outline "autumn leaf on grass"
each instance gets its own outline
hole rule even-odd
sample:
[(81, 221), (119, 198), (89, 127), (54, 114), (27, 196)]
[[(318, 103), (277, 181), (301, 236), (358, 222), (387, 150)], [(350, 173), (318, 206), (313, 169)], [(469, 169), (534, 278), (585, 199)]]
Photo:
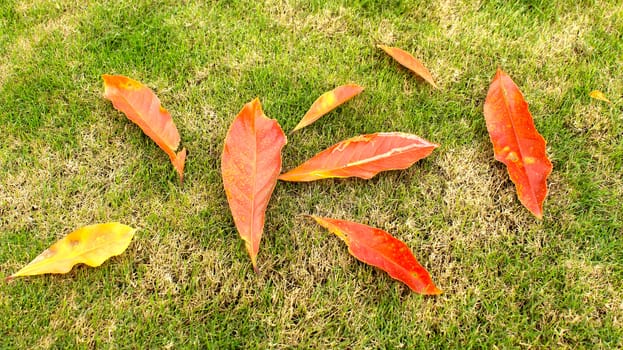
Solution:
[(311, 216), (316, 222), (336, 235), (347, 244), (350, 254), (365, 263), (379, 268), (387, 272), (390, 276), (407, 284), (413, 292), (429, 295), (435, 295), (443, 293), (435, 285), (426, 269), (420, 265), (406, 244), (391, 235), (387, 232), (380, 229), (349, 221)]
[(380, 48), (393, 58), (399, 63), (413, 72), (422, 78), (435, 88), (438, 89), (438, 87), (434, 81), (432, 76), (428, 69), (418, 60), (409, 53), (399, 48), (395, 47), (391, 47), (383, 45), (376, 45)]
[(611, 101), (606, 97), (604, 93), (598, 90), (594, 90), (589, 93), (589, 96), (592, 98), (603, 101), (609, 103), (611, 103)]
[(159, 147), (165, 151), (169, 157), (179, 176), (181, 182), (183, 182), (183, 174), (186, 156), (186, 148), (176, 153), (180, 143), (180, 136), (176, 127), (168, 111), (162, 107), (159, 99), (150, 89), (139, 82), (124, 76), (116, 75), (102, 75), (105, 88), (104, 97), (112, 101), (114, 107), (125, 114), (130, 120), (138, 125), (143, 131), (148, 136), (157, 143)]
[(398, 132), (390, 132), (362, 135), (340, 142), (321, 152), (296, 168), (281, 175), (278, 179), (286, 181), (302, 182), (318, 180), (328, 178), (336, 178), (357, 177), (365, 179), (369, 179), (382, 171), (408, 168), (417, 161), (429, 155), (438, 145), (430, 142), (415, 135)]
[(331, 91), (324, 93), (315, 101), (299, 123), (292, 131), (293, 132), (311, 124), (318, 119), (354, 97), (364, 90), (362, 87), (356, 84), (349, 84), (340, 86)]
[(92, 267), (99, 266), (110, 257), (119, 255), (125, 251), (129, 245), (136, 230), (128, 226), (118, 223), (107, 223), (87, 226), (81, 228), (71, 233), (51, 246), (23, 268), (6, 279), (8, 280), (18, 277), (51, 273), (62, 274), (69, 272), (75, 264), (83, 263)]
[(246, 104), (232, 123), (227, 134), (221, 160), (221, 167), (223, 182), (227, 198), (237, 230), (244, 241), (255, 271), (257, 272), (257, 257), (260, 241), (262, 236), (266, 209), (281, 169), (281, 149), (286, 143), (286, 138), (281, 128), (276, 120), (267, 118), (263, 113), (259, 98)]
[(484, 114), (489, 135), (493, 144), (495, 159), (506, 164), (511, 180), (515, 183), (519, 201), (538, 218), (543, 218), (543, 203), (547, 193), (547, 185), (546, 180), (552, 170), (552, 165), (546, 154), (546, 142), (536, 129), (527, 104), (521, 92), (509, 76), (499, 69), (489, 89), (484, 106)]

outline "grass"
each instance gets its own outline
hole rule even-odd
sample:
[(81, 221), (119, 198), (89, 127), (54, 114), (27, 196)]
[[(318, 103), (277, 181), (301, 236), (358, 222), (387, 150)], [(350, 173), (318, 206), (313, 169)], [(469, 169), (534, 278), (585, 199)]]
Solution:
[[(623, 348), (623, 209), (623, 97), (623, 5), (618, 1), (290, 1), (286, 0), (213, 2), (160, 0), (114, 1), (5, 0), (0, 3), (0, 198), (0, 274), (9, 275), (74, 228), (98, 222), (119, 221), (140, 229), (127, 252), (94, 269), (81, 266), (66, 275), (49, 275), (0, 284), (0, 348), (605, 348)], [(220, 177), (220, 153), (227, 128), (243, 104), (259, 96), (266, 112), (289, 132), (319, 94), (350, 81), (363, 85), (367, 91), (317, 123), (290, 136), (284, 151), (284, 169), (289, 169), (333, 143), (358, 134), (379, 131), (403, 131), (417, 134), (442, 145), (434, 154), (405, 171), (383, 173), (371, 180), (329, 180), (306, 184), (279, 183), (270, 203), (258, 263), (262, 274), (256, 276), (230, 216)], [(502, 67), (522, 89), (554, 164), (543, 221), (535, 220), (519, 202), (503, 165), (495, 161), (481, 111), (487, 90), (497, 67)], [(338, 239), (298, 214), (317, 214), (358, 221), (386, 229), (406, 242), (445, 293), (438, 297), (421, 297), (380, 271), (355, 261)], [(164, 153), (102, 97), (101, 73), (128, 75), (149, 85), (171, 111), (189, 154), (183, 187)], [(442, 90), (432, 90), (374, 47), (378, 43), (402, 47), (426, 63)], [(610, 105), (587, 97), (591, 90), (600, 89), (614, 102)]]

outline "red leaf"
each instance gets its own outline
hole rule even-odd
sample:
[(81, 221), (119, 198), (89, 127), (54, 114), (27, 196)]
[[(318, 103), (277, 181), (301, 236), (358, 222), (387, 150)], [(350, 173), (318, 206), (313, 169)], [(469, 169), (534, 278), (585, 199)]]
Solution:
[(406, 169), (419, 160), (429, 155), (438, 145), (423, 139), (415, 135), (397, 132), (377, 133), (359, 136), (340, 142), (321, 152), (296, 168), (280, 176), (279, 180), (300, 182), (311, 181), (327, 178), (342, 178), (354, 176), (365, 179), (370, 179), (378, 173), (385, 170)]
[(348, 221), (312, 216), (319, 224), (335, 234), (347, 244), (350, 253), (359, 260), (365, 263), (379, 268), (387, 272), (392, 277), (405, 283), (416, 293), (431, 295), (442, 294), (441, 290), (436, 287), (426, 269), (420, 265), (406, 244), (392, 236), (387, 232), (380, 229), (361, 224)]
[(157, 143), (159, 147), (165, 151), (169, 157), (179, 176), (181, 182), (183, 182), (183, 174), (186, 155), (186, 149), (184, 148), (176, 154), (178, 148), (180, 143), (180, 136), (176, 127), (168, 111), (162, 107), (159, 99), (150, 89), (139, 82), (124, 76), (117, 75), (116, 76), (103, 74), (105, 88), (104, 97), (112, 101), (114, 107), (125, 114), (130, 120), (138, 125), (143, 131), (148, 136)]
[(395, 47), (391, 47), (383, 45), (376, 45), (380, 48), (402, 65), (410, 70), (422, 78), (430, 84), (435, 88), (438, 89), (438, 87), (435, 83), (430, 72), (420, 61), (415, 58), (409, 53), (399, 48)]
[(266, 117), (263, 112), (258, 98), (246, 104), (235, 119), (230, 127), (225, 140), (221, 163), (222, 178), (228, 202), (238, 231), (245, 244), (254, 268), (257, 273), (257, 263), (256, 259), (263, 230), (266, 209), (281, 170), (281, 149), (286, 143), (286, 138), (277, 121)]
[(315, 121), (339, 106), (356, 96), (364, 90), (362, 87), (356, 84), (348, 84), (346, 85), (340, 86), (331, 91), (324, 93), (315, 101), (302, 119), (292, 131), (293, 132), (311, 124)]
[(487, 127), (494, 149), (495, 159), (506, 164), (511, 179), (516, 186), (517, 193), (520, 201), (527, 208), (538, 218), (542, 218), (543, 212), (543, 203), (547, 193), (547, 185), (546, 180), (552, 169), (552, 165), (546, 154), (546, 142), (536, 129), (527, 104), (521, 92), (509, 76), (499, 69), (489, 89), (484, 106), (484, 113)]

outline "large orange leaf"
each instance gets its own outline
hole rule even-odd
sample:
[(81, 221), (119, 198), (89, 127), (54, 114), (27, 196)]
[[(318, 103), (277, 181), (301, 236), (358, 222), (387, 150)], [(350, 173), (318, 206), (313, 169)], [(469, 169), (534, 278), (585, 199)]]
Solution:
[(162, 107), (159, 99), (150, 89), (139, 82), (127, 77), (118, 75), (102, 75), (105, 88), (104, 97), (112, 101), (114, 107), (125, 114), (128, 118), (139, 126), (145, 134), (158, 144), (168, 155), (179, 176), (181, 183), (183, 180), (183, 174), (186, 156), (186, 148), (176, 153), (180, 143), (180, 136), (176, 127), (168, 111)]
[(105, 261), (113, 256), (119, 255), (125, 251), (129, 245), (136, 230), (128, 226), (118, 223), (106, 223), (87, 226), (81, 228), (71, 233), (48, 248), (22, 269), (7, 278), (12, 279), (16, 277), (52, 273), (61, 274), (69, 272), (75, 264), (83, 263), (92, 267), (100, 266)]
[(302, 119), (292, 131), (293, 132), (311, 124), (315, 121), (331, 111), (354, 97), (363, 91), (363, 87), (356, 84), (348, 84), (346, 85), (340, 86), (332, 90), (321, 95), (312, 105)]
[(542, 219), (543, 211), (543, 202), (547, 193), (547, 185), (546, 180), (552, 170), (552, 165), (546, 154), (546, 142), (536, 129), (527, 104), (521, 92), (509, 76), (499, 68), (490, 86), (484, 107), (484, 114), (488, 131), (494, 148), (495, 159), (506, 164), (511, 180), (515, 183), (518, 196), (521, 203), (537, 217)]
[(387, 133), (377, 133), (359, 136), (340, 142), (321, 152), (296, 168), (280, 176), (279, 180), (299, 182), (312, 181), (327, 178), (334, 178), (357, 177), (365, 179), (370, 179), (378, 173), (385, 170), (406, 169), (419, 160), (429, 155), (438, 145), (430, 142), (415, 135), (398, 132), (391, 132)]
[(221, 162), (222, 178), (228, 202), (238, 231), (245, 244), (254, 268), (257, 273), (257, 263), (256, 259), (263, 230), (266, 209), (281, 169), (281, 149), (286, 143), (286, 138), (277, 121), (266, 117), (263, 113), (259, 99), (246, 104), (235, 119), (230, 127), (226, 137)]
[(376, 45), (380, 48), (393, 58), (399, 63), (413, 72), (422, 78), (434, 87), (438, 89), (438, 87), (434, 81), (432, 76), (430, 72), (420, 61), (415, 58), (409, 53), (399, 48), (395, 47), (391, 47), (383, 45)]
[(434, 295), (443, 293), (435, 285), (426, 269), (420, 265), (406, 244), (391, 235), (387, 232), (380, 229), (349, 221), (312, 216), (318, 223), (336, 235), (346, 243), (351, 254), (359, 260), (365, 263), (379, 268), (387, 272), (390, 276), (407, 284), (413, 291), (421, 294)]

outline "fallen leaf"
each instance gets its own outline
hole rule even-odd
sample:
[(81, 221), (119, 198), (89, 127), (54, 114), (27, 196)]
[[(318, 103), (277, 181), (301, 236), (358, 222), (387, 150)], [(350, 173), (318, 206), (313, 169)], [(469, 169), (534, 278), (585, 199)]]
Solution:
[(168, 111), (162, 107), (159, 99), (150, 89), (139, 82), (124, 76), (102, 74), (105, 89), (104, 97), (110, 100), (115, 108), (125, 114), (130, 120), (138, 125), (143, 131), (148, 136), (157, 143), (159, 147), (165, 151), (169, 157), (179, 176), (181, 182), (183, 182), (183, 175), (186, 156), (187, 153), (185, 148), (176, 153), (180, 143), (180, 136), (176, 127)]
[(552, 170), (552, 165), (546, 154), (546, 142), (536, 129), (527, 104), (521, 92), (509, 76), (499, 69), (490, 86), (484, 107), (484, 114), (489, 135), (493, 144), (495, 159), (506, 164), (511, 180), (515, 183), (518, 196), (522, 204), (527, 208), (538, 218), (543, 218), (543, 203), (547, 193), (547, 185), (546, 180)]
[(75, 264), (82, 263), (92, 267), (99, 266), (110, 257), (122, 254), (128, 247), (136, 230), (128, 226), (118, 223), (106, 223), (87, 226), (81, 228), (71, 233), (48, 248), (22, 269), (7, 278), (9, 280), (18, 277), (51, 273), (62, 274), (69, 272)]
[(435, 88), (438, 89), (438, 87), (434, 81), (430, 72), (419, 60), (414, 57), (409, 53), (399, 48), (395, 47), (391, 47), (383, 45), (376, 45), (380, 48), (393, 58), (399, 63), (413, 72), (422, 78)]
[(292, 131), (293, 132), (311, 124), (315, 121), (344, 103), (361, 93), (365, 89), (357, 84), (348, 84), (346, 85), (340, 86), (330, 91), (323, 94), (315, 101), (299, 123)]
[(589, 96), (592, 98), (603, 101), (609, 103), (611, 103), (611, 101), (606, 97), (604, 93), (598, 90), (594, 90), (589, 93)]
[(417, 161), (429, 155), (438, 145), (430, 142), (415, 135), (398, 132), (390, 132), (362, 135), (340, 142), (319, 153), (304, 163), (292, 170), (279, 176), (279, 180), (299, 182), (311, 181), (328, 178), (336, 178), (357, 177), (365, 179), (369, 179), (382, 171), (408, 168)]
[(435, 295), (443, 293), (435, 285), (426, 269), (420, 265), (406, 244), (385, 231), (365, 225), (349, 221), (311, 216), (316, 222), (336, 235), (347, 244), (350, 254), (362, 262), (379, 268), (387, 272), (392, 277), (407, 284), (413, 292), (428, 295)]
[(277, 121), (266, 117), (263, 112), (259, 99), (246, 104), (232, 123), (227, 134), (222, 155), (221, 166), (223, 182), (227, 198), (237, 230), (244, 241), (255, 271), (258, 272), (256, 259), (263, 230), (266, 209), (281, 169), (281, 149), (287, 143), (286, 138)]

